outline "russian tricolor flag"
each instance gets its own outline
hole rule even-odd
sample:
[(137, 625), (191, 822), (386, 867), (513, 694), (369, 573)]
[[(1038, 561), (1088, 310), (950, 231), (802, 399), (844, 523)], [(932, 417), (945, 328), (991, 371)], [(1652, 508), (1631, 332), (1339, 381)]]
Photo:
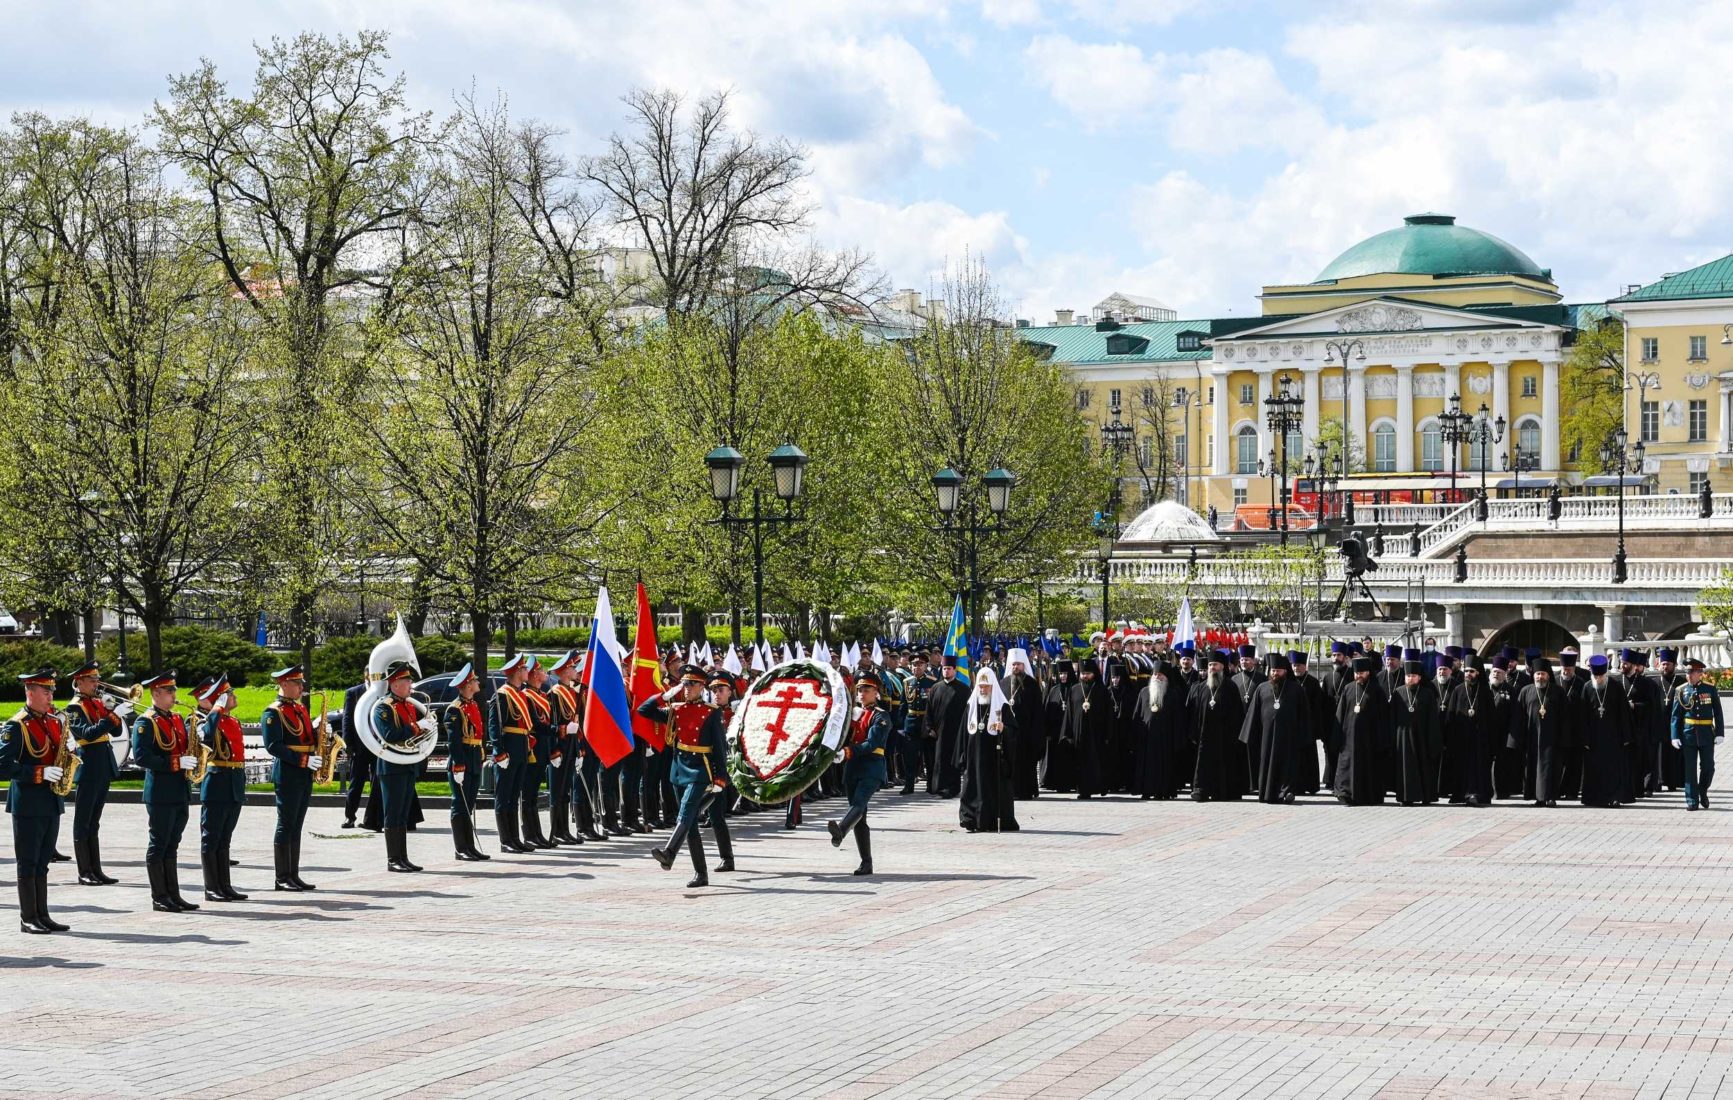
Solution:
[(622, 663), (622, 653), (614, 631), (614, 622), (606, 586), (599, 589), (585, 663), (583, 684), (587, 687), (584, 716), (584, 729), (587, 742), (597, 754), (604, 766), (611, 767), (633, 751), (632, 709), (629, 703)]

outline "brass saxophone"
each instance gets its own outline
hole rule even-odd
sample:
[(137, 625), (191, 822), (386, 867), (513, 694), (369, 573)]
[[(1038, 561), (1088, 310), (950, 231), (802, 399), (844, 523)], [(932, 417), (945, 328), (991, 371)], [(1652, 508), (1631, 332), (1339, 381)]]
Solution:
[(340, 745), (328, 722), (328, 712), (327, 693), (322, 691), (317, 693), (319, 705), (319, 714), (314, 726), (315, 745), (322, 762), (314, 777), (317, 784), (328, 784), (333, 782)]
[(60, 727), (57, 758), (54, 766), (62, 768), (62, 777), (50, 785), (56, 796), (64, 797), (73, 791), (78, 772), (82, 765), (82, 761), (72, 747), (72, 738), (69, 721), (64, 711), (55, 710), (50, 713)]
[[(196, 758), (195, 766), (186, 773), (189, 784), (195, 786), (199, 785), (207, 775), (213, 754), (211, 749), (203, 740), (196, 721), (198, 717), (196, 708), (187, 708), (182, 718), (188, 734), (188, 754)], [(177, 714), (183, 709), (176, 707)]]

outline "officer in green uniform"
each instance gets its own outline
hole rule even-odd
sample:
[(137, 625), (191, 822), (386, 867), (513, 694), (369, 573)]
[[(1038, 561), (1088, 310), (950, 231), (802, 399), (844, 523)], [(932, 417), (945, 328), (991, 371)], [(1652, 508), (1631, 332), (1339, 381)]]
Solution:
[(549, 840), (562, 845), (581, 845), (585, 839), (572, 831), (573, 808), (579, 803), (575, 794), (581, 725), (581, 701), (576, 685), (581, 669), (581, 652), (572, 649), (550, 665), (546, 696), (552, 708), (552, 744), (548, 761), (548, 781), (550, 796)]
[(245, 797), (245, 754), (242, 727), (232, 714), (235, 700), (225, 675), (208, 680), (194, 693), (199, 706), (201, 739), (211, 751), (209, 766), (201, 787), (201, 854), (205, 899), (214, 902), (243, 901), (248, 896), (235, 890), (230, 879), (232, 838)]
[(903, 774), (903, 785), (899, 793), (906, 795), (913, 794), (923, 758), (929, 769), (933, 766), (933, 742), (922, 735), (928, 696), (940, 680), (928, 670), (928, 658), (924, 652), (917, 652), (911, 662), (911, 675), (904, 684), (904, 720), (902, 728), (901, 763)]
[(99, 695), (99, 665), (90, 661), (71, 674), (75, 698), (67, 707), (66, 714), (81, 764), (77, 777), (73, 839), (80, 883), (86, 885), (110, 885), (119, 881), (104, 872), (101, 863), (99, 836), (100, 823), (111, 783), (117, 771), (112, 742), (126, 736), (125, 724), (133, 709), (129, 702), (111, 711)]
[(272, 774), (278, 820), (274, 835), (275, 890), (295, 892), (317, 889), (299, 876), (302, 831), (313, 787), (314, 774), (323, 764), (311, 718), (304, 703), (305, 673), (299, 664), (273, 673), (279, 695), (263, 712), (261, 726), (264, 749), (274, 758)]
[(876, 672), (869, 671), (861, 674), (855, 685), (858, 708), (845, 741), (845, 757), (843, 765), (843, 787), (849, 801), (849, 809), (842, 820), (827, 822), (833, 846), (840, 847), (845, 836), (853, 830), (861, 861), (854, 874), (870, 876), (873, 872), (870, 832), (865, 820), (871, 796), (880, 789), (886, 774), (886, 748), (891, 732), (890, 715), (879, 703), (883, 681)]
[(55, 670), (44, 668), (17, 676), (26, 694), (26, 707), (0, 726), (0, 779), (8, 780), (7, 811), (11, 815), (21, 932), (39, 935), (68, 929), (52, 919), (48, 912), (46, 898), (47, 871), (58, 833), (63, 800), (51, 788), (64, 775), (57, 763), (65, 731), (51, 703), (57, 678)]
[(892, 737), (887, 749), (887, 787), (900, 778), (901, 763), (903, 758), (902, 744), (904, 724), (906, 719), (906, 683), (908, 676), (901, 666), (901, 654), (895, 646), (883, 652), (883, 661), (880, 673), (884, 688), (884, 704), (892, 724)]
[(489, 754), (495, 769), (493, 798), (499, 845), (504, 852), (519, 854), (533, 852), (535, 848), (517, 837), (518, 823), (517, 809), (521, 780), (529, 766), (530, 742), (534, 725), (533, 705), (527, 696), (528, 661), (524, 654), (517, 654), (500, 667), (504, 680), (494, 693), (488, 715)]
[[(419, 872), (423, 869), (409, 860), (407, 853), (407, 833), (412, 795), (419, 764), (393, 761), (383, 756), (378, 759), (377, 772), (382, 792), (382, 810), (389, 871), (403, 873)], [(423, 721), (432, 722), (431, 716), (424, 718), (420, 709), (410, 697), (416, 670), (406, 662), (396, 661), (388, 667), (385, 678), (388, 694), (374, 705), (372, 719), (383, 741), (401, 744), (412, 739)]]
[(1723, 741), (1724, 729), (1717, 689), (1704, 678), (1704, 664), (1700, 659), (1687, 659), (1687, 682), (1676, 689), (1671, 702), (1671, 745), (1683, 754), (1684, 794), (1688, 810), (1708, 809), (1707, 793), (1714, 775), (1714, 747)]
[[(725, 769), (726, 731), (718, 711), (703, 700), (707, 675), (695, 665), (682, 666), (679, 681), (660, 696), (652, 697), (638, 707), (637, 713), (653, 722), (669, 726), (670, 778), (680, 794), (676, 822), (668, 842), (651, 853), (664, 870), (670, 869), (682, 843), (688, 846), (695, 872), (687, 888), (707, 887), (708, 877), (699, 822), (710, 812), (713, 801), (724, 793), (728, 782)], [(673, 704), (665, 710), (663, 703)]]
[(450, 790), (450, 816), (456, 858), (461, 861), (484, 861), (492, 858), (477, 848), (475, 829), (475, 808), (479, 794), (485, 727), (476, 698), (481, 684), (470, 664), (466, 664), (452, 676), (451, 684), (457, 698), (445, 709), (442, 717), (443, 732), (448, 746), (448, 783)]
[(528, 703), (532, 720), (532, 728), (526, 766), (519, 778), (518, 799), (521, 843), (536, 849), (551, 849), (557, 846), (542, 831), (539, 813), (539, 800), (542, 783), (547, 774), (556, 735), (553, 705), (547, 696), (548, 674), (534, 656), (527, 658), (528, 677), (524, 697)]
[(145, 771), (143, 797), (148, 821), (147, 870), (151, 887), (153, 910), (164, 912), (184, 912), (200, 908), (179, 894), (177, 852), (190, 813), (191, 787), (188, 774), (198, 764), (192, 748), (192, 736), (181, 715), (175, 712), (176, 682), (174, 670), (168, 670), (139, 681), (154, 705), (134, 720), (131, 753)]

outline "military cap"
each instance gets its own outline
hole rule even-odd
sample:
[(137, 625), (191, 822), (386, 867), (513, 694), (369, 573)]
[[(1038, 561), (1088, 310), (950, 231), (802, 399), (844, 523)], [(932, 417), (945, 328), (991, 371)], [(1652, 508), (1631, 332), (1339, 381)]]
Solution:
[(508, 673), (520, 670), (526, 670), (531, 667), (525, 654), (520, 653), (505, 661), (500, 668), (501, 673)]
[(400, 679), (413, 679), (415, 672), (414, 666), (405, 661), (393, 661), (387, 668), (384, 679), (387, 684)]
[(552, 672), (557, 672), (576, 665), (582, 657), (582, 653), (575, 649), (571, 649), (550, 664), (548, 669)]
[(1683, 662), (1688, 669), (1697, 670), (1702, 670), (1706, 667), (1703, 661), (1695, 657), (1689, 657)]
[(679, 671), (679, 679), (681, 683), (693, 683), (704, 684), (708, 680), (706, 673), (695, 664), (684, 664)]
[(279, 683), (290, 681), (305, 681), (305, 671), (301, 665), (295, 664), (271, 673), (272, 680)]
[(100, 670), (99, 662), (92, 660), (81, 664), (70, 673), (69, 679), (75, 681), (84, 677), (97, 675)]
[(42, 667), (33, 671), (19, 674), (16, 679), (25, 686), (33, 686), (46, 687), (53, 689), (57, 683), (58, 675), (54, 669), (47, 667)]
[(882, 693), (884, 686), (882, 677), (875, 671), (869, 669), (858, 674), (855, 683), (856, 690), (866, 686)]
[(205, 702), (213, 702), (229, 690), (230, 684), (226, 673), (210, 678), (204, 688), (195, 692), (196, 698)]
[(453, 691), (476, 679), (472, 663), (467, 663), (451, 675), (450, 686)]
[(177, 686), (175, 670), (169, 669), (140, 680), (138, 685), (147, 691), (159, 688), (167, 688), (172, 689)]

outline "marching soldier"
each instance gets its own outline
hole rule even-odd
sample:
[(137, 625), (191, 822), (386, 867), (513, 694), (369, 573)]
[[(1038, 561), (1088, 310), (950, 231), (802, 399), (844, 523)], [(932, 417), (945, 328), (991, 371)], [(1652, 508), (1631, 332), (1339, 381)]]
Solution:
[[(389, 871), (401, 873), (419, 872), (423, 869), (409, 861), (407, 853), (407, 836), (412, 796), (419, 764), (392, 761), (381, 756), (377, 762), (377, 775), (382, 791), (382, 809)], [(409, 695), (413, 687), (415, 670), (408, 662), (396, 661), (388, 667), (385, 678), (389, 694), (374, 705), (372, 719), (383, 740), (398, 743), (411, 740), (422, 723), (432, 721), (431, 716), (425, 717)]]
[[(304, 703), (305, 675), (303, 668), (296, 664), (272, 674), (280, 694), (263, 712), (261, 726), (264, 748), (274, 759), (272, 776), (274, 785), (277, 820), (273, 842), (276, 891), (309, 891), (317, 888), (299, 876), (302, 829), (312, 793), (314, 774), (323, 764), (311, 718)], [(356, 714), (357, 722), (365, 720), (365, 715)]]
[(532, 731), (529, 742), (526, 767), (518, 781), (518, 801), (520, 812), (520, 840), (524, 845), (537, 849), (550, 849), (558, 846), (543, 833), (539, 815), (539, 799), (542, 782), (552, 763), (552, 747), (556, 737), (552, 705), (546, 694), (547, 672), (532, 655), (527, 660), (528, 675), (524, 697), (528, 703), (532, 719)]
[[(687, 888), (707, 887), (708, 881), (700, 823), (725, 791), (728, 783), (723, 761), (726, 754), (725, 730), (716, 710), (702, 700), (707, 676), (693, 664), (682, 667), (678, 681), (662, 695), (650, 698), (639, 706), (636, 713), (666, 727), (671, 734), (671, 779), (681, 789), (677, 821), (668, 842), (650, 853), (664, 870), (670, 869), (682, 843), (687, 844), (696, 873)], [(664, 710), (663, 703), (673, 703), (672, 707)]]
[(180, 895), (177, 862), (178, 847), (189, 816), (190, 786), (188, 775), (198, 763), (192, 749), (192, 738), (181, 715), (175, 712), (176, 679), (172, 669), (140, 681), (152, 700), (152, 707), (135, 719), (132, 740), (133, 755), (145, 770), (143, 798), (148, 820), (147, 868), (155, 911), (182, 912), (200, 908)]
[(1704, 662), (1695, 658), (1685, 660), (1688, 681), (1676, 689), (1671, 699), (1671, 746), (1682, 752), (1684, 793), (1688, 810), (1709, 809), (1707, 794), (1715, 772), (1714, 749), (1724, 738), (1724, 727), (1717, 689), (1704, 679)]
[(584, 838), (573, 833), (571, 825), (580, 730), (580, 701), (575, 685), (580, 669), (580, 653), (571, 649), (549, 667), (553, 678), (548, 687), (547, 697), (552, 709), (553, 740), (548, 770), (550, 798), (550, 839), (557, 844), (576, 845), (584, 843)]
[(230, 845), (245, 798), (245, 758), (242, 725), (230, 714), (235, 700), (225, 675), (207, 680), (195, 694), (201, 717), (201, 739), (211, 751), (209, 766), (201, 787), (201, 857), (205, 899), (212, 902), (245, 901), (248, 896), (235, 890), (231, 881)]
[(47, 910), (47, 870), (58, 833), (63, 801), (52, 788), (65, 774), (58, 764), (64, 731), (51, 703), (57, 678), (55, 671), (46, 668), (17, 676), (25, 689), (26, 707), (0, 726), (0, 779), (8, 780), (7, 811), (11, 815), (21, 933), (42, 934), (67, 930), (68, 926), (53, 920)]
[(475, 829), (475, 809), (479, 793), (485, 727), (476, 698), (480, 688), (480, 682), (471, 665), (467, 664), (451, 677), (451, 685), (457, 697), (445, 710), (442, 717), (448, 749), (448, 784), (450, 788), (450, 817), (456, 858), (461, 861), (484, 861), (492, 858), (477, 848)]
[[(711, 672), (708, 683), (714, 712), (714, 720), (720, 728), (719, 738), (723, 746), (722, 757), (716, 760), (714, 765), (718, 773), (726, 776), (726, 734), (734, 712), (733, 701), (738, 685), (732, 674), (722, 669)], [(716, 835), (717, 849), (720, 860), (716, 871), (723, 873), (735, 871), (731, 834), (728, 822), (730, 795), (724, 790), (710, 801), (709, 823)]]
[(860, 712), (854, 719), (845, 742), (843, 780), (850, 807), (841, 821), (827, 821), (833, 847), (839, 847), (852, 829), (861, 861), (854, 874), (865, 876), (873, 873), (870, 831), (865, 820), (871, 796), (880, 789), (886, 772), (885, 754), (892, 727), (888, 714), (879, 704), (882, 681), (877, 673), (869, 671), (859, 677), (855, 686)]
[(119, 881), (105, 874), (101, 864), (99, 833), (101, 819), (111, 783), (117, 771), (111, 741), (125, 736), (125, 724), (133, 709), (129, 702), (111, 711), (99, 696), (99, 665), (91, 661), (75, 671), (71, 679), (75, 697), (65, 710), (81, 764), (77, 778), (73, 841), (80, 883), (86, 885), (110, 885)]
[(489, 749), (496, 771), (494, 798), (496, 826), (502, 851), (519, 854), (535, 851), (517, 837), (517, 805), (520, 783), (527, 769), (534, 718), (525, 686), (529, 672), (526, 658), (520, 654), (505, 663), (500, 669), (506, 680), (495, 693), (489, 717)]

